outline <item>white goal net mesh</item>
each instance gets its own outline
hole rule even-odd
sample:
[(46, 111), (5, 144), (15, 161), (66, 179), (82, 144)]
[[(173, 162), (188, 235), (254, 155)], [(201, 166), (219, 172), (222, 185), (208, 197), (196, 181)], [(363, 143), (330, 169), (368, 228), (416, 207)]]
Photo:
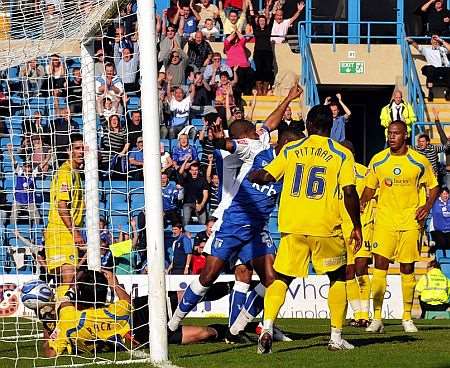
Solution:
[[(142, 125), (140, 111), (139, 50), (135, 1), (89, 0), (1, 0), (0, 5), (0, 163), (0, 362), (6, 366), (72, 366), (98, 362), (123, 362), (147, 359), (148, 346), (142, 336), (148, 335), (147, 289), (143, 178), (142, 173)], [(99, 180), (98, 185), (100, 250), (102, 273), (88, 272), (86, 263), (85, 174), (82, 158), (86, 93), (95, 101), (97, 147), (86, 147), (98, 151)], [(41, 280), (51, 287), (60, 306), (58, 317), (52, 316), (55, 304), (50, 303), (48, 314), (40, 315), (23, 304), (24, 295), (45, 299), (38, 286), (26, 292), (23, 286), (33, 280)], [(89, 89), (82, 85), (86, 65), (80, 57), (81, 41), (88, 41), (94, 62), (95, 86)], [(142, 326), (140, 342), (133, 334), (132, 326)]]

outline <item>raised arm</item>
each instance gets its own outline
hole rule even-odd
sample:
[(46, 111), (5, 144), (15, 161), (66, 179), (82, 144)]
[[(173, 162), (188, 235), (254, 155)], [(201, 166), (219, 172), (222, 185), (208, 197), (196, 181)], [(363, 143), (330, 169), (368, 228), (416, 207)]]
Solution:
[(281, 103), (269, 116), (264, 124), (270, 131), (277, 129), (277, 128), (283, 117), (286, 109), (292, 101), (300, 96), (303, 92), (302, 88), (296, 83), (290, 90), (288, 94)]
[(200, 21), (201, 19), (200, 15), (199, 14), (195, 8), (194, 3), (193, 5), (193, 0), (191, 0), (189, 5), (191, 10), (197, 21)]
[(421, 10), (423, 12), (427, 12), (427, 11), (431, 4), (432, 4), (437, 0), (430, 0), (428, 1), (424, 4), (422, 5)]
[(435, 124), (440, 137), (441, 144), (445, 146), (447, 146), (449, 142), (444, 130), (442, 127), (442, 125), (440, 123), (439, 116), (439, 112), (437, 108), (433, 107), (432, 110), (433, 115)]
[(345, 113), (344, 116), (347, 120), (351, 115), (351, 111), (350, 110), (345, 104), (342, 99), (342, 97), (340, 93), (339, 92), (336, 96)]
[(301, 1), (301, 2), (297, 4), (297, 10), (295, 14), (289, 19), (289, 25), (291, 25), (297, 20), (300, 15), (301, 11), (304, 9), (305, 5), (304, 1)]
[(253, 121), (253, 117), (256, 104), (257, 89), (253, 89), (252, 91), (253, 97), (250, 106), (250, 110), (245, 118), (250, 121)]
[(416, 50), (419, 50), (419, 45), (411, 38), (407, 37), (406, 40), (408, 43), (409, 44), (413, 46)]
[(211, 183), (212, 177), (212, 170), (214, 157), (213, 154), (208, 154), (208, 164), (206, 172), (206, 179), (209, 185)]
[(219, 116), (211, 127), (211, 129), (213, 136), (213, 143), (215, 147), (215, 148), (225, 150), (230, 152), (233, 153), (235, 148), (234, 145), (233, 141), (228, 138), (225, 138), (225, 136), (224, 131), (222, 125), (222, 121), (220, 117)]

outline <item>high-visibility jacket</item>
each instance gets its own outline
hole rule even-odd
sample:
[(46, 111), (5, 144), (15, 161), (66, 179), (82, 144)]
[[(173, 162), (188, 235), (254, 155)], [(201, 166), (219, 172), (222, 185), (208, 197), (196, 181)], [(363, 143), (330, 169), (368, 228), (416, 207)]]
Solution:
[[(409, 136), (411, 132), (411, 127), (417, 120), (414, 110), (411, 104), (403, 100), (400, 105), (401, 109), (400, 111), (402, 118), (402, 120), (406, 123), (408, 131)], [(396, 112), (392, 109), (393, 101), (390, 102), (390, 103), (382, 108), (380, 116), (381, 125), (385, 128), (385, 134), (387, 137), (387, 129), (389, 125), (392, 121), (396, 120)]]
[(448, 303), (450, 296), (450, 279), (447, 278), (439, 268), (434, 268), (428, 272), (420, 278), (416, 286), (416, 290), (420, 296), (421, 301), (431, 305), (437, 305), (441, 304)]

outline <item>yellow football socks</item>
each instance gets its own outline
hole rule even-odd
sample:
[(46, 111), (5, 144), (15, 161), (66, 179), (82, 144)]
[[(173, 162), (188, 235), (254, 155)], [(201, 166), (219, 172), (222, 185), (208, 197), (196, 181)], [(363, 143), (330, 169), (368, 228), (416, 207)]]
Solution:
[(280, 280), (276, 280), (267, 288), (264, 300), (264, 329), (271, 329), (274, 321), (276, 320), (279, 311), (284, 303), (286, 294), (288, 288), (287, 284)]
[(347, 280), (346, 283), (347, 300), (351, 307), (353, 311), (353, 318), (358, 321), (361, 317), (361, 313), (360, 294), (358, 284), (355, 278), (351, 280)]
[(344, 323), (347, 304), (346, 282), (341, 281), (330, 282), (330, 286), (328, 298), (328, 303), (330, 312), (331, 326), (333, 328), (341, 329)]
[(374, 314), (374, 319), (381, 320), (382, 318), (382, 307), (386, 288), (387, 280), (387, 270), (382, 270), (374, 268), (373, 272), (372, 285), (372, 291)]
[(359, 291), (360, 297), (359, 295), (361, 311), (360, 318), (363, 319), (367, 320), (369, 319), (369, 315), (370, 293), (370, 279), (368, 275), (360, 275), (362, 276), (357, 276), (357, 278), (359, 286)]
[(411, 320), (411, 313), (413, 302), (415, 285), (416, 283), (414, 274), (405, 274), (401, 273), (401, 280), (403, 300), (403, 320)]

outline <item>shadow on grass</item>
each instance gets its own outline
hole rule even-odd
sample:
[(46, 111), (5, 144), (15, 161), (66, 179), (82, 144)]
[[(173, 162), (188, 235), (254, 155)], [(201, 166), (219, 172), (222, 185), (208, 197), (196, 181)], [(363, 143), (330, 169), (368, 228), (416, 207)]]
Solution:
[(224, 353), (235, 350), (245, 349), (249, 347), (256, 347), (256, 344), (250, 343), (249, 344), (231, 345), (225, 345), (228, 347), (217, 350), (215, 350), (207, 352), (203, 352), (194, 354), (190, 354), (182, 355), (178, 356), (177, 359), (190, 358), (201, 356), (213, 355), (217, 354)]

